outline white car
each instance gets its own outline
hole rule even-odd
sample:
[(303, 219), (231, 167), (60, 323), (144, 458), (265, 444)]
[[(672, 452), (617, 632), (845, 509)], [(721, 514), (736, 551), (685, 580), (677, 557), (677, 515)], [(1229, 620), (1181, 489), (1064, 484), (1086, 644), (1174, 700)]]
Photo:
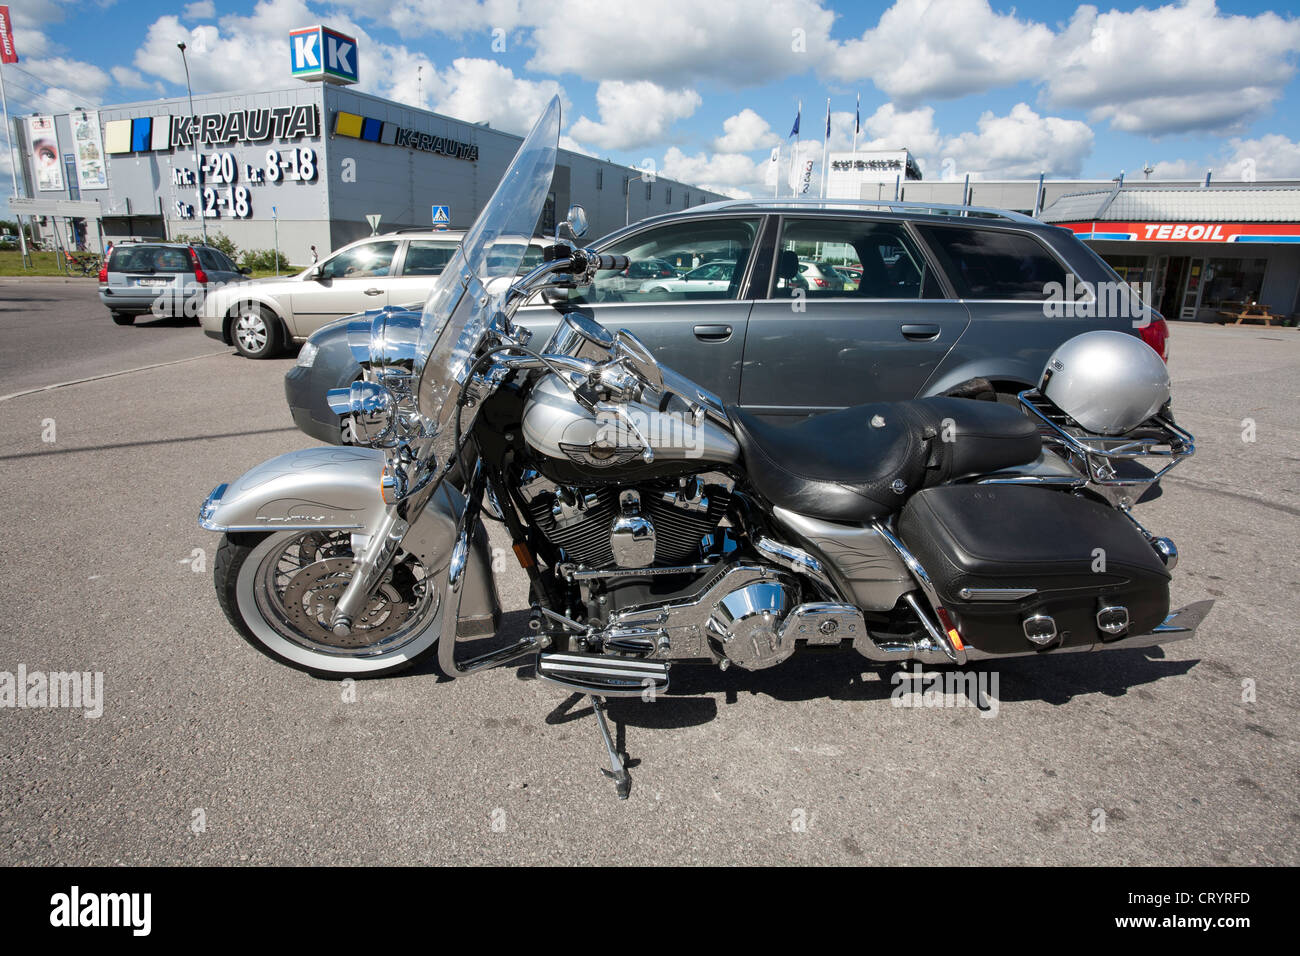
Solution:
[(304, 341), (313, 332), (338, 318), (389, 305), (406, 306), (423, 301), (464, 237), (461, 231), (410, 230), (364, 238), (342, 248), (298, 274), (234, 284), (208, 291), (201, 321), (205, 334), (234, 346), (248, 358), (268, 358), (290, 343)]
[(644, 293), (657, 292), (707, 292), (713, 295), (725, 295), (731, 283), (737, 264), (734, 260), (717, 260), (700, 266), (687, 272), (680, 277), (651, 279), (641, 284), (639, 291)]

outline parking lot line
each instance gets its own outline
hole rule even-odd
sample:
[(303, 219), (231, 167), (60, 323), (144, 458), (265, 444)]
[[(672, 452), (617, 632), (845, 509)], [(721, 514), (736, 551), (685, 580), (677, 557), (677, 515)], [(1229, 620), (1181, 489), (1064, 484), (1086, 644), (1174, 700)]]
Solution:
[(134, 373), (194, 361), (205, 358), (220, 355), (228, 355), (233, 353), (233, 348), (219, 351), (211, 352), (172, 361), (157, 363), (95, 375), (28, 389), (0, 396), (0, 402), (32, 394)]

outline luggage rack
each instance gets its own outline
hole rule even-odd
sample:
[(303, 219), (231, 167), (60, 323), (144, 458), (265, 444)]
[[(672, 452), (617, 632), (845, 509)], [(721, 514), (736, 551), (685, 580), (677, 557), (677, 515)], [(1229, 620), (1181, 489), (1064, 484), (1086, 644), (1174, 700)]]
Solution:
[[(1185, 458), (1195, 453), (1193, 436), (1159, 413), (1124, 435), (1108, 436), (1088, 432), (1035, 388), (1018, 394), (1019, 403), (1039, 422), (1044, 441), (1063, 454), (1069, 463), (1088, 476), (1090, 482), (1104, 486), (1121, 487), (1153, 484)], [(1121, 475), (1115, 465), (1119, 462), (1139, 459), (1158, 459), (1167, 462), (1149, 475)]]

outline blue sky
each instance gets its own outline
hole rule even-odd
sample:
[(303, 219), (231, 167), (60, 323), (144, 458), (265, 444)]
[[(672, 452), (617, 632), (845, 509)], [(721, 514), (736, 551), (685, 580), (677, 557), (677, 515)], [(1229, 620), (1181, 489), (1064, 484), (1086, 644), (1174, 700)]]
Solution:
[(308, 2), (301, 0), (200, 0), (196, 2), (24, 0), (10, 3), (21, 62), (5, 69), (11, 115), (143, 100), (185, 91), (176, 41), (187, 40), (196, 92), (288, 86), (286, 31), (319, 22), (358, 36), (363, 90), (514, 131), (524, 131), (549, 96), (558, 91), (566, 102), (565, 145), (636, 166), (650, 159), (663, 174), (737, 194), (761, 191), (762, 168), (772, 145), (785, 141), (799, 99), (804, 103), (803, 134), (819, 153), (827, 96), (833, 100), (833, 148), (851, 143), (855, 95), (862, 95), (863, 146), (910, 147), (929, 179), (1049, 176), (1134, 177), (1150, 162), (1157, 176), (1236, 178), (1300, 177), (1300, 118), (1296, 70), (1300, 47), (1300, 20), (1291, 11), (1264, 3), (1198, 0), (1144, 6), (1042, 2), (1011, 5), (985, 0), (899, 0), (893, 3), (853, 4), (831, 0), (711, 0), (706, 4), (567, 0), (563, 3), (423, 0)]

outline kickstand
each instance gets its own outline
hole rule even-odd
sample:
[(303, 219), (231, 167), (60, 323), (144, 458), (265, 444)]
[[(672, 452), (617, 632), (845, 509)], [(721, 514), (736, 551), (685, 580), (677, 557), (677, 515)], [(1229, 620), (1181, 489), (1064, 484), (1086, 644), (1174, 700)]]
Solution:
[(610, 733), (606, 718), (604, 701), (596, 695), (590, 695), (599, 730), (610, 761), (610, 770), (602, 769), (602, 774), (615, 782), (618, 798), (623, 801), (629, 798), (631, 786), (631, 778), (616, 748)]

